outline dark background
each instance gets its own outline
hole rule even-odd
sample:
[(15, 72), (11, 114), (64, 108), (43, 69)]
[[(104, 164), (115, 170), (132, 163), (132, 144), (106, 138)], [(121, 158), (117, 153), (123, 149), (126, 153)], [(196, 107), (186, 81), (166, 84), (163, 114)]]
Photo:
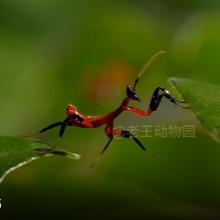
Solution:
[[(157, 86), (163, 86), (177, 95), (166, 79), (173, 76), (197, 80), (208, 83), (220, 84), (219, 70), (220, 32), (220, 1), (197, 0), (189, 1), (159, 0), (148, 1), (128, 0), (117, 1), (85, 0), (48, 0), (28, 1), (2, 0), (0, 4), (0, 101), (1, 105), (0, 124), (0, 134), (7, 135), (27, 134), (38, 131), (49, 124), (65, 119), (65, 112), (68, 102), (76, 105), (81, 112), (88, 115), (105, 114), (117, 108), (124, 96), (126, 85), (132, 85), (137, 74), (150, 57), (161, 49), (168, 53), (159, 56), (144, 74), (138, 85), (137, 90), (142, 99), (141, 103), (131, 102), (133, 106), (146, 109), (153, 91)], [(91, 170), (90, 166), (107, 142), (103, 127), (95, 129), (68, 128), (63, 139), (59, 142), (59, 147), (83, 155), (82, 160), (76, 161), (61, 157), (44, 158), (29, 164), (9, 174), (0, 186), (0, 196), (1, 202), (0, 219), (8, 219), (13, 216), (19, 216), (24, 219), (38, 217), (45, 218), (86, 219), (145, 219), (149, 218), (172, 219), (216, 219), (220, 217), (220, 174), (219, 162), (220, 146), (212, 140), (190, 111), (180, 109), (164, 100), (157, 112), (147, 119), (128, 112), (123, 113), (116, 121), (115, 126), (137, 126), (140, 140), (151, 152), (162, 155), (158, 159), (143, 153), (131, 139), (115, 139), (95, 168)], [(142, 137), (143, 126), (166, 126), (164, 127), (190, 125), (195, 126), (195, 137), (187, 138), (165, 136)], [(58, 136), (58, 129), (54, 129), (36, 137), (54, 144)]]

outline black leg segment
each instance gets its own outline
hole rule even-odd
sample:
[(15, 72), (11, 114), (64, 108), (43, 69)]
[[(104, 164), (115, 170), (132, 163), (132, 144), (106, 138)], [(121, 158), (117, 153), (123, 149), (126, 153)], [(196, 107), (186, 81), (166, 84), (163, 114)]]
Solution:
[(74, 126), (74, 123), (70, 122), (70, 118), (76, 119), (77, 120), (81, 122), (85, 121), (84, 120), (82, 117), (76, 114), (72, 114), (70, 115), (62, 122), (59, 134), (60, 137), (62, 137), (67, 126)]
[[(159, 88), (156, 88), (152, 96), (151, 101), (149, 107), (151, 110), (156, 111), (163, 97), (167, 98), (168, 100), (176, 105), (177, 105), (182, 108), (187, 109), (191, 108), (190, 107), (186, 102), (185, 100), (180, 101), (176, 99), (176, 98), (171, 95), (169, 91), (162, 87), (157, 87)], [(186, 105), (181, 105), (181, 103), (186, 103)], [(162, 94), (159, 94), (160, 91), (162, 91)]]
[[(116, 134), (121, 136), (125, 138), (127, 138), (132, 137), (135, 142), (140, 146), (142, 150), (146, 151), (145, 147), (144, 147), (140, 141), (135, 137), (134, 136), (130, 131), (124, 130), (120, 130), (120, 134)], [(111, 133), (109, 136), (108, 134), (109, 140), (105, 146), (101, 153), (102, 156), (104, 152), (105, 152), (109, 145), (112, 141), (114, 137), (115, 136)], [(113, 131), (114, 133), (114, 130)]]
[(42, 133), (46, 131), (54, 128), (61, 125), (63, 122), (57, 122), (55, 123), (54, 123), (42, 129), (39, 133)]
[(120, 137), (121, 136), (125, 138), (127, 138), (132, 137), (134, 141), (138, 144), (139, 148), (140, 146), (142, 150), (146, 151), (146, 149), (143, 145), (131, 132), (126, 130), (122, 130), (121, 133)]
[(77, 120), (81, 122), (84, 120), (82, 117), (76, 114), (72, 114), (70, 115), (62, 122), (57, 122), (50, 125), (42, 129), (39, 133), (42, 133), (46, 131), (54, 128), (58, 126), (61, 126), (59, 136), (62, 137), (64, 132), (66, 128), (66, 126), (74, 126), (74, 124), (69, 121), (69, 118), (72, 118)]
[(125, 137), (123, 138), (127, 138), (132, 137), (132, 138), (135, 142), (142, 150), (151, 155), (155, 157), (159, 157), (159, 155), (156, 155), (147, 150), (139, 140), (129, 131), (125, 130), (121, 130), (120, 136)]
[(69, 117), (68, 117), (62, 122), (59, 134), (60, 138), (62, 137), (66, 128), (66, 127), (69, 123)]
[(114, 136), (115, 135), (112, 134), (108, 135), (109, 139), (109, 140), (105, 146), (101, 153), (102, 156), (103, 154), (106, 150), (111, 142), (112, 142)]

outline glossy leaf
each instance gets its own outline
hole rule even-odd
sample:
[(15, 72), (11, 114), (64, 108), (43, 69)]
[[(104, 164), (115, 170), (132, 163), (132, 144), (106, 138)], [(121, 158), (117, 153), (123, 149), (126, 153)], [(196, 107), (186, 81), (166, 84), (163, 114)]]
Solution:
[(55, 148), (51, 148), (52, 146), (47, 143), (40, 141), (41, 140), (22, 138), (18, 137), (4, 136), (0, 136), (0, 183), (1, 183), (7, 174), (16, 169), (26, 164), (42, 157), (49, 156), (58, 155), (67, 157), (76, 160), (80, 159), (80, 155), (65, 151)]
[(204, 127), (211, 135), (217, 142), (220, 142), (220, 91), (220, 86), (216, 85), (208, 84), (196, 81), (178, 78), (170, 78), (169, 81), (179, 93), (183, 99), (188, 100), (188, 102), (191, 106), (192, 111)]

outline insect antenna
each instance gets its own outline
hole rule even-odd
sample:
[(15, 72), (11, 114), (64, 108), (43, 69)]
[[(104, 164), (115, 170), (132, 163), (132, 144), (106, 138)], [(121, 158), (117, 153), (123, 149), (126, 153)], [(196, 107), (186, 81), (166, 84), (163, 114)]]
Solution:
[(158, 55), (162, 53), (167, 53), (164, 51), (160, 50), (160, 51), (156, 53), (156, 54), (151, 57), (141, 70), (138, 75), (135, 81), (133, 88), (134, 91), (135, 89), (137, 84), (140, 78), (144, 72), (148, 67), (154, 60)]

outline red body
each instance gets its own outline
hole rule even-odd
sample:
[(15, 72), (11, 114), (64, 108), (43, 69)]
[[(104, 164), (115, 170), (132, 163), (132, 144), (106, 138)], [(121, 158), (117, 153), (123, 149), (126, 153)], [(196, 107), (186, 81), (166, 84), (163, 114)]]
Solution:
[[(30, 135), (23, 135), (23, 137), (29, 137), (39, 133), (41, 133), (53, 128), (60, 126), (59, 138), (62, 137), (67, 126), (75, 126), (83, 128), (96, 128), (105, 125), (105, 133), (109, 136), (109, 140), (102, 151), (100, 157), (105, 151), (113, 139), (114, 135), (120, 136), (126, 138), (132, 137), (135, 142), (140, 147), (146, 152), (152, 155), (157, 157), (159, 155), (154, 155), (145, 149), (141, 142), (129, 131), (121, 129), (113, 129), (114, 121), (122, 112), (126, 110), (131, 112), (145, 117), (151, 115), (152, 112), (157, 110), (157, 109), (160, 104), (162, 98), (164, 97), (174, 104), (186, 109), (190, 108), (190, 105), (187, 104), (185, 100), (179, 101), (174, 97), (165, 89), (161, 87), (157, 87), (154, 91), (147, 111), (144, 111), (135, 107), (128, 106), (129, 102), (133, 100), (136, 101), (141, 101), (140, 97), (136, 93), (135, 89), (138, 82), (141, 76), (146, 69), (150, 64), (160, 53), (164, 53), (164, 51), (159, 51), (147, 62), (138, 75), (136, 79), (133, 87), (127, 86), (126, 91), (127, 97), (123, 99), (123, 100), (119, 107), (115, 110), (103, 116), (103, 115), (86, 116), (79, 112), (75, 106), (71, 104), (69, 104), (66, 110), (67, 118), (63, 121), (56, 122), (44, 128), (40, 132)], [(53, 148), (52, 146), (51, 152), (55, 148), (58, 142), (58, 140)], [(182, 103), (186, 103), (186, 106), (181, 105)], [(99, 157), (98, 158), (92, 166), (98, 161)], [(45, 151), (45, 148), (40, 150)], [(162, 94), (158, 93), (162, 91)]]
[(76, 126), (84, 128), (94, 128), (99, 127), (103, 125), (106, 125), (105, 130), (105, 132), (107, 135), (113, 132), (113, 125), (114, 119), (120, 115), (124, 110), (132, 111), (132, 112), (143, 116), (147, 116), (151, 114), (153, 112), (150, 109), (146, 112), (142, 110), (138, 109), (134, 107), (129, 107), (128, 104), (132, 99), (127, 97), (127, 98), (124, 99), (121, 104), (116, 110), (111, 112), (104, 116), (100, 115), (88, 116), (84, 115), (78, 111), (76, 107), (74, 105), (70, 104), (68, 106), (66, 112), (67, 116), (71, 115), (72, 114), (76, 114), (83, 118), (84, 120), (85, 121), (81, 122), (76, 119), (72, 118), (69, 119), (71, 123), (72, 123)]

